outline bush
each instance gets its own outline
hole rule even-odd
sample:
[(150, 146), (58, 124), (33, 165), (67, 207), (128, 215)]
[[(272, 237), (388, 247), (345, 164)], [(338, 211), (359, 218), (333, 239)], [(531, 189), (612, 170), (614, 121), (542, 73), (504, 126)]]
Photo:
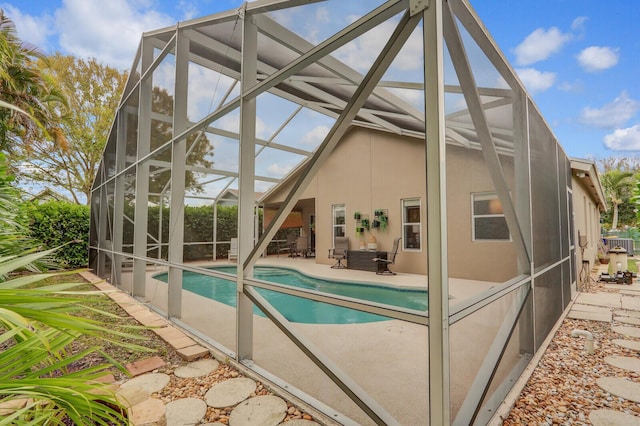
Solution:
[[(29, 229), (29, 236), (41, 244), (43, 250), (60, 247), (55, 253), (55, 260), (64, 268), (88, 267), (88, 247), (90, 216), (90, 210), (88, 206), (55, 201), (41, 204), (28, 204), (26, 208), (26, 219)], [(71, 242), (75, 240), (79, 242)]]

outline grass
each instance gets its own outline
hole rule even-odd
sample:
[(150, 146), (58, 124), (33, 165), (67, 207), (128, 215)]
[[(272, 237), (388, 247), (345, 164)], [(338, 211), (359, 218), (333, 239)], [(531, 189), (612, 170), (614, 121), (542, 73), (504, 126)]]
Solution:
[[(143, 346), (151, 351), (145, 352), (133, 350), (108, 340), (103, 340), (99, 337), (110, 337), (105, 335), (92, 336), (82, 335), (74, 342), (70, 352), (77, 353), (88, 348), (97, 347), (108, 356), (123, 366), (155, 355), (159, 356), (169, 362), (176, 362), (180, 359), (175, 352), (166, 342), (147, 327), (142, 326), (125, 312), (119, 305), (106, 295), (93, 293), (84, 305), (88, 308), (77, 312), (76, 315), (104, 322), (109, 328), (128, 333), (139, 337), (141, 340), (129, 338), (119, 338), (119, 341)], [(36, 286), (76, 282), (81, 283), (86, 281), (78, 274), (54, 276), (36, 284)], [(73, 367), (79, 369), (102, 363), (108, 360), (95, 351), (89, 356), (78, 361)], [(88, 283), (73, 289), (79, 291), (95, 292), (96, 288)], [(124, 373), (115, 367), (111, 367), (110, 371), (118, 380), (125, 377)], [(97, 309), (118, 316), (115, 318), (102, 315), (92, 309)]]

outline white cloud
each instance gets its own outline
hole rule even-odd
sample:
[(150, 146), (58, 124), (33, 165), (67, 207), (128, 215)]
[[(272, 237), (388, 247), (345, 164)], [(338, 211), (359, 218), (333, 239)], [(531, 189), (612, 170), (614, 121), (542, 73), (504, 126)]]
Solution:
[(18, 9), (9, 4), (3, 3), (0, 6), (5, 12), (7, 17), (12, 20), (15, 25), (18, 36), (23, 41), (46, 51), (48, 47), (47, 38), (54, 33), (52, 29), (53, 25), (53, 19), (50, 15), (35, 16), (24, 14)]
[(304, 135), (302, 139), (303, 143), (310, 146), (315, 147), (319, 145), (324, 139), (330, 130), (326, 125), (320, 125), (315, 127)]
[(62, 8), (57, 10), (55, 16), (55, 26), (60, 35), (59, 42), (61, 47), (66, 53), (85, 58), (94, 57), (104, 63), (123, 69), (129, 69), (143, 32), (168, 26), (176, 22), (175, 20), (150, 8), (152, 4), (143, 0), (136, 1), (114, 0), (107, 2), (96, 0), (63, 0)]
[[(379, 54), (382, 48), (389, 39), (397, 25), (397, 20), (390, 20), (379, 25), (336, 51), (334, 56), (356, 70), (363, 72), (367, 71), (370, 66)], [(405, 71), (410, 70), (420, 70), (422, 67), (423, 50), (422, 45), (421, 32), (419, 28), (413, 32), (392, 64), (392, 68)], [(352, 23), (357, 17), (352, 16), (347, 18), (348, 24)]]
[(584, 29), (585, 24), (588, 19), (588, 17), (582, 16), (575, 18), (573, 22), (572, 21), (571, 29), (574, 31), (583, 31)]
[(322, 27), (331, 22), (329, 9), (325, 6), (323, 6), (318, 8), (315, 12), (315, 19), (309, 20), (306, 26), (306, 30), (307, 34), (306, 39), (316, 44), (321, 41), (320, 37), (320, 33), (323, 31)]
[(277, 163), (272, 163), (268, 168), (268, 170), (272, 175), (280, 177), (284, 176), (292, 170), (294, 168), (290, 165), (281, 165)]
[(558, 85), (558, 89), (564, 92), (571, 93), (581, 93), (585, 90), (584, 89), (582, 82), (578, 81), (574, 82), (565, 81)]
[(183, 13), (181, 20), (189, 20), (200, 16), (198, 9), (193, 3), (185, 0), (180, 0), (178, 7)]
[(635, 125), (631, 127), (622, 129), (617, 129), (612, 133), (605, 136), (604, 141), (605, 146), (610, 149), (620, 151), (640, 151), (640, 125)]
[[(230, 132), (239, 133), (240, 125), (240, 118), (239, 109), (226, 115), (215, 122), (214, 121), (214, 125), (219, 128)], [(256, 137), (260, 139), (267, 139), (270, 135), (271, 130), (267, 124), (260, 117), (256, 117)]]
[(577, 58), (582, 68), (589, 72), (596, 72), (608, 69), (614, 66), (618, 63), (619, 56), (618, 49), (614, 49), (609, 47), (591, 46), (581, 51)]
[(572, 38), (572, 34), (565, 34), (555, 27), (546, 30), (540, 27), (527, 36), (524, 41), (515, 48), (516, 60), (517, 65), (529, 65), (547, 59), (553, 54), (559, 52), (563, 45)]
[(421, 90), (408, 89), (396, 88), (387, 88), (387, 90), (406, 102), (418, 109), (424, 110), (424, 92)]
[(640, 108), (640, 103), (630, 97), (625, 90), (620, 95), (611, 102), (605, 105), (601, 108), (595, 108), (585, 107), (582, 111), (580, 121), (585, 124), (595, 127), (608, 128), (613, 128), (620, 127), (634, 116)]
[(531, 68), (521, 68), (516, 70), (516, 72), (527, 89), (531, 93), (538, 93), (546, 90), (553, 86), (556, 80), (556, 74), (551, 72), (544, 72)]

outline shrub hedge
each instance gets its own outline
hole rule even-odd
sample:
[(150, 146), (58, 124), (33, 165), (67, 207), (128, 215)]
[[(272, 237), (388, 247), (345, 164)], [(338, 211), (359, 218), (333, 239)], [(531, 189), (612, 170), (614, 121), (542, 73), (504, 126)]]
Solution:
[(52, 201), (40, 204), (28, 203), (25, 207), (26, 219), (30, 237), (36, 240), (42, 245), (41, 249), (47, 249), (62, 246), (54, 255), (57, 262), (64, 268), (73, 268), (86, 267), (88, 263), (88, 246), (90, 211), (89, 206), (63, 202)]
[[(57, 261), (65, 268), (88, 267), (88, 249), (90, 218), (90, 206), (61, 202), (48, 202), (42, 204), (28, 203), (26, 207), (26, 220), (32, 237), (42, 245), (42, 250), (65, 245), (55, 253)], [(192, 260), (213, 259), (213, 206), (185, 206), (184, 218), (185, 222), (184, 237), (185, 244), (183, 257), (185, 261)], [(152, 246), (161, 240), (163, 244), (161, 252), (149, 249), (148, 257), (167, 259), (170, 210), (166, 207), (150, 206), (148, 210), (148, 245)], [(237, 237), (237, 206), (217, 206), (217, 235), (216, 241), (227, 242), (233, 237)], [(134, 229), (134, 206), (125, 206), (125, 215), (131, 219), (123, 221), (123, 251), (132, 253)], [(226, 257), (229, 246), (228, 242), (216, 245), (218, 259)], [(287, 230), (280, 230), (273, 239), (286, 239)], [(262, 226), (262, 211), (259, 209), (259, 230)], [(268, 248), (275, 253), (275, 246)], [(202, 242), (206, 244), (189, 244)], [(81, 242), (71, 242), (77, 240)]]

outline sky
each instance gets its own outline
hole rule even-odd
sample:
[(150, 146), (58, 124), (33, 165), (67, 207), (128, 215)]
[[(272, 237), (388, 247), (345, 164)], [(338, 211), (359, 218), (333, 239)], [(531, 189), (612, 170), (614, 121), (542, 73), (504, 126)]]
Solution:
[[(640, 35), (640, 8), (631, 0), (542, 0), (534, 1), (489, 0), (470, 0), (471, 4), (531, 95), (545, 119), (569, 156), (596, 160), (608, 157), (640, 156)], [(21, 0), (0, 1), (0, 6), (15, 24), (20, 38), (47, 53), (59, 52), (84, 58), (94, 57), (104, 63), (122, 70), (130, 69), (142, 32), (170, 26), (178, 22), (240, 7), (242, 2), (235, 0)], [(322, 19), (337, 19), (335, 11), (328, 10)]]

